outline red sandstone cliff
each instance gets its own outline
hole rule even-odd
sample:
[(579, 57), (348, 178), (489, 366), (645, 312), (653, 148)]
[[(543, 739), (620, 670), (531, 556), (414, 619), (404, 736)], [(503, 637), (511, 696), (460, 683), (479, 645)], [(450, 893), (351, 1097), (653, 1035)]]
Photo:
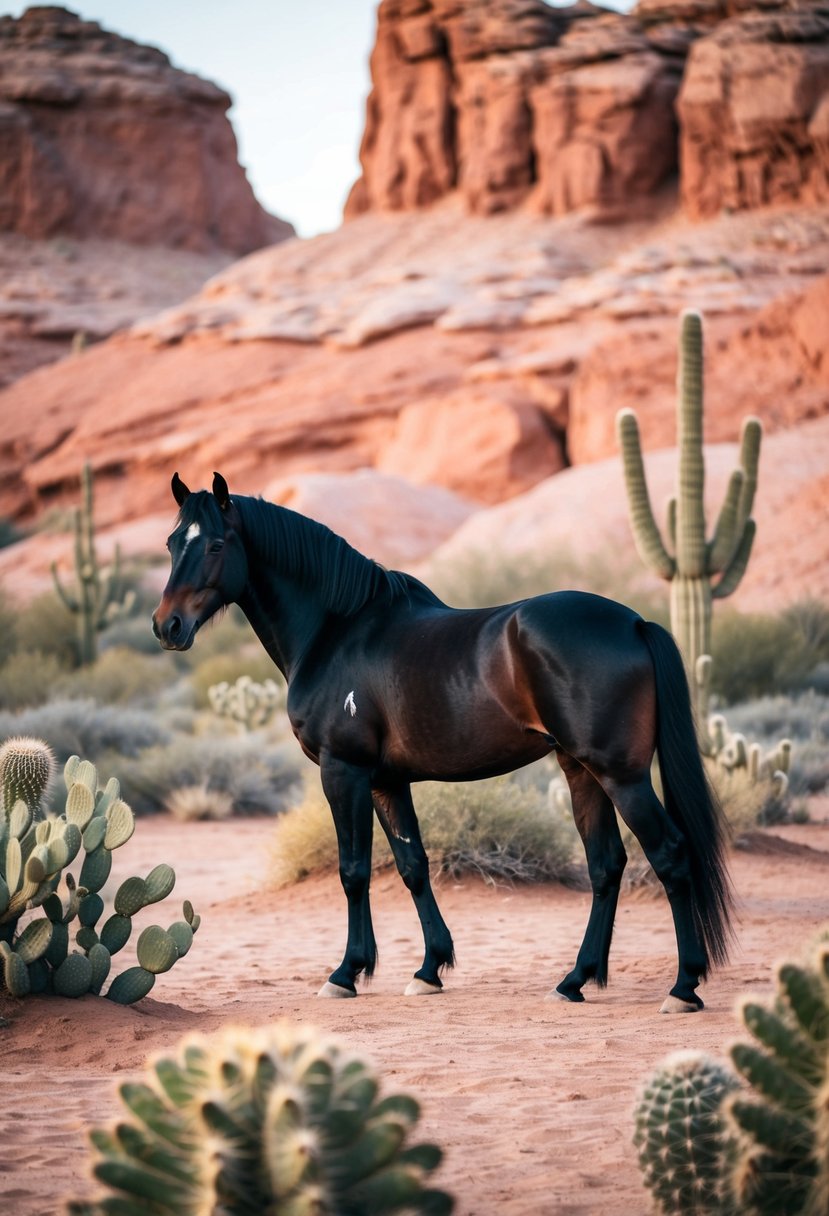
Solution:
[(292, 226), (266, 213), (257, 201), (238, 161), (235, 137), (226, 115), (232, 99), (221, 89), (200, 77), (174, 69), (162, 51), (124, 39), (60, 7), (33, 7), (19, 19), (0, 17), (0, 230), (39, 239), (60, 233), (78, 237), (114, 238), (141, 244), (159, 244), (192, 250), (227, 249), (238, 255), (293, 235)]
[(583, 1), (557, 10), (533, 0), (382, 0), (371, 64), (372, 84), (361, 151), (362, 175), (351, 192), (346, 213), (420, 207), (456, 190), (470, 212), (486, 214), (523, 203), (552, 216), (588, 206), (628, 214), (637, 201), (651, 198), (680, 171), (683, 202), (693, 217), (768, 203), (821, 201), (829, 197), (829, 14), (818, 0), (763, 0), (755, 4), (729, 0), (643, 0), (630, 15), (610, 13)]

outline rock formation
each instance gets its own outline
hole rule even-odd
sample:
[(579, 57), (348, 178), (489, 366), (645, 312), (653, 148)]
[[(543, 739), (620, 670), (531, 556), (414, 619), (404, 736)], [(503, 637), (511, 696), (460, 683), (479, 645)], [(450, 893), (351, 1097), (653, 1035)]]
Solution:
[(610, 13), (584, 1), (558, 10), (533, 0), (381, 0), (372, 66), (372, 85), (361, 152), (362, 174), (348, 199), (347, 217), (369, 210), (418, 208), (457, 190), (470, 213), (487, 214), (524, 203), (553, 216), (589, 206), (608, 216), (652, 197), (681, 170), (682, 197), (692, 217), (768, 203), (825, 200), (829, 192), (829, 16), (818, 0), (759, 0), (643, 0), (630, 15)]
[(19, 19), (0, 17), (0, 230), (35, 238), (64, 234), (80, 237), (111, 238), (197, 250), (224, 248), (239, 255), (294, 234), (291, 226), (265, 213), (255, 198), (238, 159), (234, 134), (226, 114), (232, 100), (221, 88), (197, 76), (173, 68), (162, 51), (135, 43), (59, 7), (34, 7)]

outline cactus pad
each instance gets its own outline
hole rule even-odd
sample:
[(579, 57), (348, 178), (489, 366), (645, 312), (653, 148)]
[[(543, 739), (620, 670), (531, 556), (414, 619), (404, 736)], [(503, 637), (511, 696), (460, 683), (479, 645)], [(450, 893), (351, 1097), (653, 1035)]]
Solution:
[(89, 992), (92, 980), (92, 965), (86, 954), (70, 954), (56, 970), (53, 977), (54, 989), (57, 994), (66, 997), (77, 997)]
[(120, 1004), (131, 1004), (141, 999), (149, 993), (155, 982), (155, 975), (140, 966), (133, 966), (115, 977), (106, 994), (107, 998)]
[(178, 959), (179, 955), (174, 938), (167, 932), (158, 926), (153, 925), (146, 928), (139, 937), (136, 947), (136, 951), (139, 963), (143, 967), (154, 974), (160, 974), (170, 969)]

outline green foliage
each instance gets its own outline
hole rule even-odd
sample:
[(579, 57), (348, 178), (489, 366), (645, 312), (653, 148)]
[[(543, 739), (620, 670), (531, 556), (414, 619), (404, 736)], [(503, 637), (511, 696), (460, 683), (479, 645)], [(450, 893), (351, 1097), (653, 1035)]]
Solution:
[(435, 1145), (409, 1143), (421, 1111), (413, 1098), (399, 1093), (380, 1099), (378, 1080), (366, 1062), (347, 1053), (339, 1043), (308, 1028), (297, 1029), (281, 1024), (267, 1030), (230, 1029), (212, 1041), (196, 1034), (184, 1039), (176, 1055), (157, 1058), (146, 1082), (127, 1082), (118, 1088), (125, 1111), (116, 1124), (92, 1132), (95, 1178), (107, 1188), (107, 1197), (95, 1202), (70, 1204), (71, 1216), (130, 1216), (150, 1210), (158, 1216), (180, 1216), (184, 1212), (221, 1212), (226, 1216), (245, 1216), (269, 1212), (339, 1216), (407, 1211), (442, 1216), (454, 1207), (450, 1195), (425, 1185), (443, 1156)]
[[(693, 691), (695, 666), (701, 655), (711, 654), (712, 600), (731, 595), (738, 586), (748, 564), (756, 528), (751, 512), (756, 488), (762, 425), (756, 418), (745, 419), (742, 431), (739, 468), (733, 470), (712, 537), (707, 540), (704, 502), (702, 317), (697, 312), (685, 311), (681, 317), (677, 406), (677, 427), (679, 456), (678, 495), (669, 502), (666, 544), (655, 521), (647, 488), (637, 419), (632, 409), (621, 410), (617, 418), (618, 437), (622, 455), (634, 538), (643, 563), (671, 584), (671, 627), (682, 652)], [(706, 706), (700, 707), (698, 717), (704, 721)]]
[(634, 1141), (645, 1184), (651, 1192), (657, 1211), (666, 1216), (728, 1216), (733, 1213), (723, 1163), (731, 1149), (721, 1107), (725, 1097), (740, 1087), (730, 1068), (700, 1051), (681, 1051), (668, 1056), (646, 1081), (636, 1100)]
[(132, 605), (132, 593), (123, 594), (121, 589), (120, 550), (116, 545), (114, 566), (105, 573), (99, 566), (96, 551), (93, 512), (93, 481), (91, 468), (88, 463), (83, 466), (81, 477), (82, 505), (74, 512), (74, 567), (75, 587), (71, 591), (65, 588), (58, 575), (56, 562), (52, 564), (52, 574), (56, 590), (66, 609), (76, 617), (78, 632), (78, 657), (82, 665), (93, 662), (97, 653), (97, 633), (118, 616), (129, 612)]
[(811, 600), (794, 605), (780, 615), (725, 613), (719, 617), (712, 641), (713, 662), (711, 692), (726, 704), (732, 704), (803, 687), (818, 666), (829, 659), (829, 609)]
[(42, 705), (52, 696), (59, 681), (65, 672), (55, 654), (19, 651), (11, 655), (0, 669), (0, 710), (18, 711)]
[[(483, 781), (463, 783), (423, 783), (415, 787), (414, 799), (425, 847), (435, 871), (453, 876), (472, 873), (490, 881), (517, 881), (540, 882), (560, 879), (569, 872), (577, 839), (572, 817), (566, 818), (551, 808), (545, 790), (507, 775)], [(287, 886), (314, 873), (336, 868), (338, 855), (331, 815), (315, 774), (309, 777), (302, 802), (279, 817), (274, 830), (270, 879), (274, 886)], [(383, 839), (378, 841), (378, 864), (389, 864), (392, 859)]]
[(125, 648), (112, 648), (105, 651), (93, 662), (57, 680), (55, 690), (57, 696), (65, 695), (83, 699), (88, 698), (105, 705), (134, 704), (154, 704), (162, 690), (169, 684), (170, 673), (160, 654), (149, 656), (141, 655)]
[[(132, 929), (131, 918), (144, 907), (166, 898), (175, 884), (175, 874), (167, 864), (157, 865), (145, 878), (133, 877), (122, 883), (115, 894), (115, 912), (97, 929), (105, 908), (99, 892), (110, 876), (113, 851), (131, 839), (135, 825), (131, 808), (120, 798), (120, 786), (115, 777), (100, 791), (96, 767), (74, 755), (63, 770), (67, 792), (63, 814), (38, 820), (33, 816), (52, 768), (47, 746), (40, 744), (40, 766), (31, 764), (38, 740), (9, 741), (0, 756), (4, 812), (0, 818), (0, 953), (5, 987), (15, 998), (45, 991), (68, 997), (100, 992), (108, 976), (113, 955), (126, 944)], [(138, 942), (138, 965), (115, 979), (105, 995), (125, 1004), (146, 995), (154, 983), (156, 974), (168, 969), (189, 947), (200, 920), (186, 902), (183, 919), (165, 930), (157, 926), (145, 930)], [(27, 797), (14, 799), (21, 786), (21, 769), (36, 768)], [(37, 907), (45, 914), (22, 923), (26, 913)], [(81, 861), (78, 880), (67, 867)]]
[(78, 665), (76, 633), (73, 620), (66, 611), (56, 594), (49, 592), (32, 599), (18, 615), (14, 627), (15, 646), (17, 651), (54, 655), (63, 670), (70, 670)]

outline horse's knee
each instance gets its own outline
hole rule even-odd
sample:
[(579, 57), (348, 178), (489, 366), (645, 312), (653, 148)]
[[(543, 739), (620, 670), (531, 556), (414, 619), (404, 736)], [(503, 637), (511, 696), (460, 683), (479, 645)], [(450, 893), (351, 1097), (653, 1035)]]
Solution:
[(342, 886), (348, 898), (358, 898), (365, 894), (369, 885), (371, 870), (370, 860), (356, 859), (341, 863), (339, 871)]

